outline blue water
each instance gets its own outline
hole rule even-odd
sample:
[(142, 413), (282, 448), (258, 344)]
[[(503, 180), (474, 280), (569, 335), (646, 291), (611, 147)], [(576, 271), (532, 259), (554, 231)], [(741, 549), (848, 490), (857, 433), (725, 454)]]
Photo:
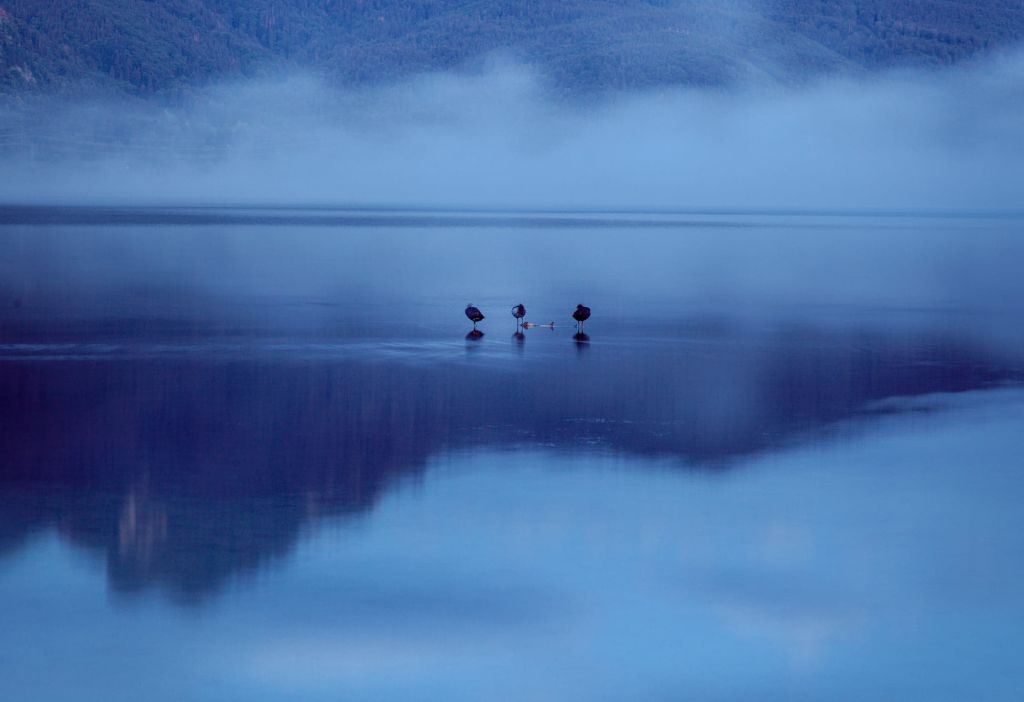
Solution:
[[(1018, 505), (1024, 493), (1024, 356), (1019, 323), (1024, 226), (1012, 217), (918, 215), (497, 213), (1, 208), (0, 218), (0, 700), (651, 699), (1018, 700), (1024, 687), (1015, 652), (1024, 641), (1024, 519)], [(556, 324), (517, 335), (508, 308), (522, 300), (530, 321)], [(568, 315), (578, 301), (595, 309), (582, 338)], [(475, 339), (461, 310), (470, 301), (488, 315)]]

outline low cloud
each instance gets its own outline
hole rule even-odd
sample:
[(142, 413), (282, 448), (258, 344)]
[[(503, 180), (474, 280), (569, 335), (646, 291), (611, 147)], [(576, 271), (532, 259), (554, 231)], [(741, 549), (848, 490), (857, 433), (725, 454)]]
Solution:
[(944, 72), (901, 72), (856, 79), (832, 79), (799, 88), (765, 85), (728, 91), (681, 89), (627, 94), (585, 102), (558, 99), (542, 79), (517, 65), (497, 62), (479, 73), (429, 75), (385, 88), (340, 91), (307, 74), (206, 88), (187, 107), (93, 101), (73, 105), (39, 100), (8, 108), (0, 138), (2, 199), (8, 202), (211, 202), (526, 207), (688, 207), (1013, 209), (1020, 206), (1019, 183), (1024, 181), (1024, 54), (1012, 54)]

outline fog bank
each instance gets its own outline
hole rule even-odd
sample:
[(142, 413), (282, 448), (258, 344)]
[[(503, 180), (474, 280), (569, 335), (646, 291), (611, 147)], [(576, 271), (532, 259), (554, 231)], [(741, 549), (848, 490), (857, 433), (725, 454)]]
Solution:
[(172, 109), (130, 103), (34, 103), (5, 107), (0, 133), (0, 200), (11, 202), (224, 203), (335, 204), (515, 207), (745, 207), (1019, 209), (1024, 179), (1024, 55), (1019, 53), (945, 72), (898, 73), (858, 80), (836, 79), (800, 89), (766, 86), (730, 92), (675, 90), (625, 95), (596, 104), (567, 103), (550, 94), (539, 77), (516, 65), (494, 64), (482, 73), (430, 75), (387, 88), (338, 92), (308, 74), (208, 88), (191, 107)]

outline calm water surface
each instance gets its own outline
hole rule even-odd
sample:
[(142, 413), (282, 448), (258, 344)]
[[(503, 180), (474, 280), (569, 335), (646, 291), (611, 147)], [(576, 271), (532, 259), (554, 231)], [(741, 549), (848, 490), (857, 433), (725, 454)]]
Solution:
[[(1024, 692), (1017, 652), (1024, 641), (1024, 473), (1024, 348), (1020, 322), (1024, 221), (1010, 217), (709, 213), (502, 213), (322, 210), (5, 208), (0, 219), (0, 700), (654, 699), (1019, 700)], [(522, 300), (532, 321), (557, 325), (517, 334), (508, 308)], [(475, 339), (461, 309), (471, 301), (488, 315)], [(578, 301), (595, 309), (581, 337), (568, 315)]]

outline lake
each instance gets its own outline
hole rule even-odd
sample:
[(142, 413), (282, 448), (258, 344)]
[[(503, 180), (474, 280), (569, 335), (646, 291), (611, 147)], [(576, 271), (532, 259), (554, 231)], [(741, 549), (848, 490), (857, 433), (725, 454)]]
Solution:
[[(1024, 687), (1017, 651), (1024, 642), (1024, 472), (1023, 218), (1012, 213), (793, 212), (519, 212), (333, 208), (3, 206), (0, 220), (0, 699), (23, 700), (679, 700), (1020, 700)], [(529, 322), (555, 325), (518, 331), (509, 308), (522, 301)], [(486, 314), (477, 336), (462, 311), (470, 302)], [(581, 334), (570, 315), (577, 302), (593, 307)]]

